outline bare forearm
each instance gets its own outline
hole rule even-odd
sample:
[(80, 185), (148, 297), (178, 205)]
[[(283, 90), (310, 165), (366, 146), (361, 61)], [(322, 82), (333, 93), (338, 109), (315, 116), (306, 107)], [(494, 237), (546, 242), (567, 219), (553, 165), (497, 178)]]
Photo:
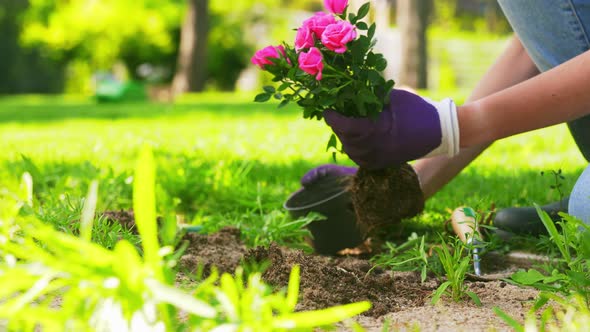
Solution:
[(565, 122), (590, 114), (590, 58), (590, 51), (587, 52), (553, 69), (524, 82), (484, 98), (462, 106), (458, 110), (461, 146), (466, 147), (475, 146), (516, 134)]
[[(514, 37), (504, 52), (490, 68), (477, 85), (468, 99), (469, 103), (519, 83), (532, 77), (538, 74), (538, 70), (524, 49), (518, 38)], [(484, 150), (491, 143), (480, 143), (480, 144), (463, 149), (457, 156), (450, 158), (442, 156), (420, 160), (413, 165), (420, 179), (423, 191), (427, 199), (439, 190), (455, 176)]]

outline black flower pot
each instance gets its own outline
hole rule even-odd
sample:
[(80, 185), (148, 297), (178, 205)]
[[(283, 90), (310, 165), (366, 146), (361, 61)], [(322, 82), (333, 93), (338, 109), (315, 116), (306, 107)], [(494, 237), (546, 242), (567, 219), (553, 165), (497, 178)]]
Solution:
[(312, 184), (300, 189), (291, 195), (284, 204), (284, 208), (295, 218), (303, 217), (313, 211), (322, 215), (327, 218), (312, 222), (308, 227), (313, 236), (312, 243), (316, 253), (326, 255), (334, 255), (341, 249), (354, 248), (363, 242), (361, 234), (356, 225), (356, 219), (349, 192), (347, 188), (351, 180), (351, 177), (342, 177), (326, 176)]

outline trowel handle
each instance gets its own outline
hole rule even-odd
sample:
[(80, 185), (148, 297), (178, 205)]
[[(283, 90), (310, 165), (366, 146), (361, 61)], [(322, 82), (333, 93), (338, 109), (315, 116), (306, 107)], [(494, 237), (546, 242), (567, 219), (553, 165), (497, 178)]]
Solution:
[(459, 207), (453, 211), (451, 218), (451, 223), (454, 231), (461, 240), (465, 243), (467, 242), (466, 234), (469, 234), (468, 238), (471, 240), (473, 239), (473, 235), (475, 228), (475, 219), (472, 217), (466, 216), (463, 211), (464, 207)]

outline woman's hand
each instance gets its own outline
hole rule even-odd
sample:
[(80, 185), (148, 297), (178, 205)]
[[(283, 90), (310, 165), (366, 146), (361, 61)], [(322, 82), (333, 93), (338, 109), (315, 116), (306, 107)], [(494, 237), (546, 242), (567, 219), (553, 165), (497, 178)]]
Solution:
[(324, 115), (326, 121), (343, 144), (343, 148), (350, 158), (360, 166), (369, 169), (380, 169), (398, 165), (421, 157), (445, 154), (449, 156), (455, 156), (459, 151), (459, 130), (455, 103), (450, 99), (446, 99), (439, 103), (426, 100), (410, 92), (394, 89), (391, 93), (389, 103), (376, 119), (346, 117), (334, 111), (326, 111)]

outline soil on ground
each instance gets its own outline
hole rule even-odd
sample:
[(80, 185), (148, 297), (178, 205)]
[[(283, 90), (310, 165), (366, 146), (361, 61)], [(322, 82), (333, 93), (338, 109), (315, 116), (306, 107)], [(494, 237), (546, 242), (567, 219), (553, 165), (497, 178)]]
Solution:
[[(190, 275), (201, 267), (206, 276), (214, 265), (219, 271), (232, 273), (241, 262), (270, 262), (269, 266), (262, 278), (270, 284), (279, 288), (287, 285), (291, 267), (296, 264), (301, 266), (300, 299), (297, 310), (321, 309), (331, 306), (366, 300), (372, 302), (372, 308), (354, 319), (368, 331), (381, 331), (384, 325), (390, 326), (390, 331), (407, 331), (419, 327), (420, 331), (512, 331), (494, 312), (493, 308), (497, 306), (522, 322), (538, 293), (535, 289), (517, 287), (499, 279), (498, 276), (508, 276), (507, 272), (515, 271), (517, 267), (501, 265), (503, 270), (491, 276), (497, 277), (482, 281), (476, 278), (466, 281), (469, 289), (477, 294), (483, 304), (480, 308), (468, 299), (457, 303), (445, 297), (436, 305), (430, 304), (430, 296), (442, 281), (430, 276), (425, 283), (421, 283), (419, 274), (412, 272), (395, 272), (373, 267), (367, 259), (357, 256), (331, 257), (305, 253), (301, 251), (272, 245), (268, 248), (247, 249), (240, 240), (239, 230), (231, 228), (225, 228), (216, 233), (207, 235), (203, 234), (189, 233), (185, 237), (189, 245), (181, 259), (179, 277), (184, 283), (190, 280)], [(338, 325), (338, 331), (351, 331), (351, 322), (344, 322)], [(490, 266), (498, 266), (497, 262), (488, 262)]]

